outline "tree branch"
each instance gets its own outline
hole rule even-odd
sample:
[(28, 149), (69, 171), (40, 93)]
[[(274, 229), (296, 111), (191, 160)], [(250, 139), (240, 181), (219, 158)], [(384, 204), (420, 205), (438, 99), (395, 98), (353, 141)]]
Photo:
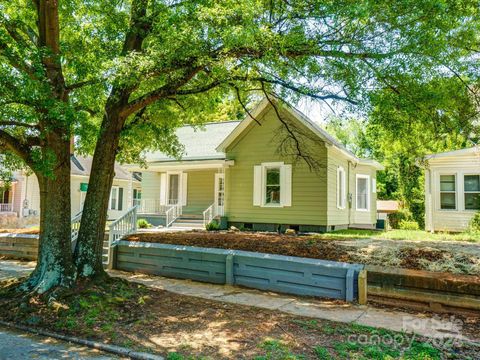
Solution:
[(66, 91), (68, 92), (82, 87), (91, 85), (99, 83), (99, 81), (97, 80), (87, 80), (83, 81), (66, 86)]
[(30, 124), (24, 123), (17, 121), (0, 121), (0, 126), (16, 126), (21, 127), (30, 128), (34, 129), (39, 130), (39, 126), (34, 124)]
[(4, 144), (5, 147), (23, 160), (24, 160), (26, 164), (32, 168), (34, 168), (34, 163), (31, 157), (31, 152), (29, 147), (21, 142), (16, 138), (7, 132), (0, 129), (0, 144)]

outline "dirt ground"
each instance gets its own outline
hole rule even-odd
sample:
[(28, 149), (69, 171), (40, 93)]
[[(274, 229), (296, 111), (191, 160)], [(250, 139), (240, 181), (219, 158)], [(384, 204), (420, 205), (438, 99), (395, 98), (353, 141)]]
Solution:
[[(207, 300), (151, 289), (117, 279), (110, 279), (92, 287), (80, 288), (72, 293), (65, 293), (54, 300), (40, 296), (22, 300), (5, 281), (0, 283), (0, 318), (6, 320), (76, 336), (117, 344), (141, 351), (156, 352), (172, 360), (193, 359), (324, 359), (441, 359), (454, 357), (459, 359), (474, 358), (478, 349), (475, 345), (460, 343), (445, 347), (429, 343), (424, 339), (356, 325), (336, 323), (324, 320), (315, 320), (262, 309)], [(357, 340), (362, 335), (367, 337), (388, 337), (400, 336), (397, 347), (390, 344), (363, 344)], [(463, 319), (465, 335), (478, 334), (479, 328), (478, 319)]]
[(148, 242), (229, 249), (252, 251), (354, 263), (388, 266), (412, 269), (475, 275), (480, 275), (480, 246), (474, 243), (403, 241), (368, 239), (342, 240), (322, 239), (314, 235), (306, 236), (296, 236), (267, 233), (237, 232), (154, 232), (129, 235), (126, 240)]

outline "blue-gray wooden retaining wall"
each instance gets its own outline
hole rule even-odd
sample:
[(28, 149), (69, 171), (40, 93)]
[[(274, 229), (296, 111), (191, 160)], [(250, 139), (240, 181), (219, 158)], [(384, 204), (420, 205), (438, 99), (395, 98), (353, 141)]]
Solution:
[(114, 265), (116, 269), (160, 275), (168, 277), (187, 279), (220, 284), (240, 285), (252, 288), (302, 295), (324, 297), (354, 301), (357, 297), (358, 281), (358, 274), (363, 265), (345, 263), (297, 257), (233, 250), (194, 247), (154, 243), (132, 242), (122, 240), (116, 243)]

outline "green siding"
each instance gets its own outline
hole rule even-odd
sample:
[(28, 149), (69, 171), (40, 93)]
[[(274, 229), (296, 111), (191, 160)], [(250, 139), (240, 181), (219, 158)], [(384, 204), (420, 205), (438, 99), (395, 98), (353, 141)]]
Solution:
[(346, 180), (346, 205), (344, 209), (339, 209), (337, 206), (337, 170), (340, 166), (344, 168), (346, 179), (347, 179), (351, 170), (349, 172), (349, 162), (344, 154), (332, 147), (328, 148), (328, 194), (327, 192), (328, 200), (328, 225), (338, 226), (339, 225), (349, 225), (349, 209), (348, 194), (353, 191), (349, 186), (349, 181)]
[[(299, 225), (305, 224), (312, 225), (327, 225), (327, 219), (327, 161), (327, 150), (322, 140), (302, 139), (309, 148), (309, 152), (317, 154), (317, 160), (321, 165), (317, 172), (311, 171), (306, 163), (302, 159), (293, 165), (292, 176), (292, 207), (273, 208), (253, 206), (253, 172), (254, 166), (266, 162), (283, 161), (287, 164), (293, 162), (288, 157), (282, 156), (277, 151), (280, 141), (285, 139), (286, 133), (272, 108), (256, 119), (261, 122), (261, 126), (254, 122), (227, 151), (227, 158), (235, 160), (235, 165), (226, 170), (226, 214), (231, 222), (269, 223)], [(296, 121), (296, 126), (306, 133), (309, 131)], [(286, 118), (291, 116), (282, 112), (282, 116)]]
[(160, 199), (160, 173), (156, 172), (151, 172), (145, 171), (147, 172), (142, 172), (142, 199)]
[(183, 209), (183, 214), (203, 214), (203, 211), (211, 205), (214, 201), (214, 192), (215, 176), (216, 170), (201, 170), (197, 171), (187, 171), (188, 176), (187, 185), (187, 205)]

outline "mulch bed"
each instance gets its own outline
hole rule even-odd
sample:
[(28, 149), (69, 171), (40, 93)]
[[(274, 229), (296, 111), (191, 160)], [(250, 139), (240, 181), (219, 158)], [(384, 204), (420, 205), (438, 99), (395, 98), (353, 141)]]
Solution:
[[(164, 232), (162, 233), (139, 233), (128, 236), (125, 240), (137, 242), (145, 242), (204, 247), (250, 251), (275, 254), (328, 260), (352, 263), (369, 263), (375, 265), (382, 265), (377, 263), (380, 259), (372, 259), (372, 262), (368, 262), (368, 257), (361, 256), (357, 247), (345, 245), (338, 241), (321, 239), (314, 236), (298, 236), (269, 233), (229, 232), (178, 232), (172, 233)], [(448, 251), (428, 248), (407, 248), (401, 248), (397, 255), (399, 260), (398, 267), (416, 270), (425, 270), (424, 262), (436, 262), (451, 256)]]
[(128, 236), (126, 240), (130, 241), (158, 243), (215, 248), (251, 251), (291, 256), (304, 257), (348, 262), (350, 259), (344, 248), (340, 248), (332, 241), (316, 239), (310, 236), (293, 236), (268, 233), (230, 232), (166, 232), (162, 233), (141, 233)]

